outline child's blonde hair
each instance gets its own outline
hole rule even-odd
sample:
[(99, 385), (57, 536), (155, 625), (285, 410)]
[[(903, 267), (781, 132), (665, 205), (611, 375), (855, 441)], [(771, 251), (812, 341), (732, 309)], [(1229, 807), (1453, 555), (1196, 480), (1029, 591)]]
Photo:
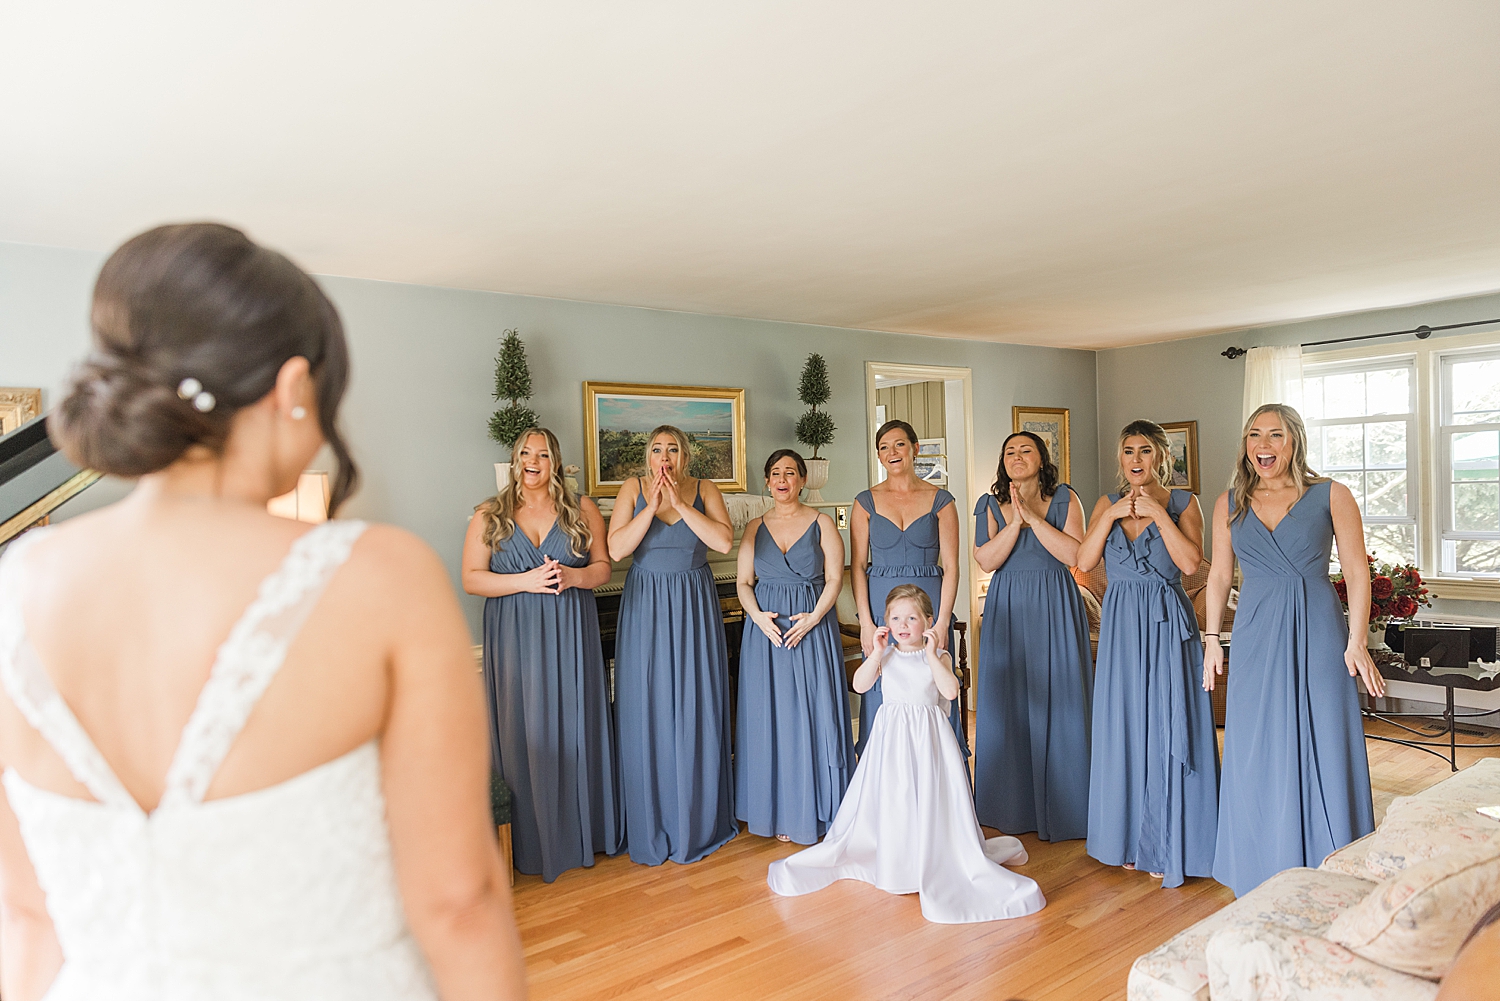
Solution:
[(914, 584), (902, 584), (893, 588), (888, 594), (886, 600), (886, 612), (888, 617), (891, 605), (900, 600), (912, 600), (917, 604), (919, 609), (927, 620), (931, 621), (934, 616), (934, 611), (930, 597), (924, 589)]

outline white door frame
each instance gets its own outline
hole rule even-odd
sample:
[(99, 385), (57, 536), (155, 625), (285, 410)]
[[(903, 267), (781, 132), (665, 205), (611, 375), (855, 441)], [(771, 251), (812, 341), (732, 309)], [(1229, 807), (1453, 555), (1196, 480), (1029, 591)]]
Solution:
[[(956, 499), (961, 508), (958, 512), (961, 541), (967, 533), (962, 529), (979, 496), (975, 477), (972, 387), (972, 368), (866, 361), (865, 366), (867, 409), (866, 427), (869, 484), (876, 483), (879, 464), (873, 439), (876, 401), (876, 376), (900, 379), (946, 382), (961, 379), (963, 391), (964, 462), (966, 490), (971, 496)], [(959, 558), (967, 563), (968, 599), (970, 635), (969, 646), (971, 651), (977, 649), (977, 626), (980, 607), (979, 582), (980, 569), (973, 556), (973, 548), (971, 544)]]

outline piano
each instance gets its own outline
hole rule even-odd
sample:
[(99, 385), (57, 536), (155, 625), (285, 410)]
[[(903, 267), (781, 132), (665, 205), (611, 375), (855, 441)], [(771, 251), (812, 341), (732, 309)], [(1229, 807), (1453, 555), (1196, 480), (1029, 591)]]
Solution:
[(0, 549), (31, 528), (47, 524), (55, 510), (91, 486), (101, 478), (100, 472), (76, 468), (52, 443), (47, 432), (48, 418), (43, 415), (0, 437)]

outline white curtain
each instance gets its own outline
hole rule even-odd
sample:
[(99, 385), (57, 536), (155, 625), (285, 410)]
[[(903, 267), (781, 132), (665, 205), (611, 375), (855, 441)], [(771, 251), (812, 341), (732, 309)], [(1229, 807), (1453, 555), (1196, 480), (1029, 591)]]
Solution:
[(1285, 347), (1257, 347), (1249, 350), (1246, 357), (1242, 422), (1247, 421), (1258, 408), (1271, 402), (1289, 405), (1302, 412), (1302, 357), (1301, 346)]

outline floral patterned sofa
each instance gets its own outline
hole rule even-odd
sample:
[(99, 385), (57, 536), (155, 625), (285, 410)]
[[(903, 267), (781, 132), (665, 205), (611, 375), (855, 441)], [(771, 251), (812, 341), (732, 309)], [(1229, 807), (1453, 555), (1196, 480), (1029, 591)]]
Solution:
[(1477, 918), (1500, 900), (1500, 822), (1475, 812), (1478, 807), (1500, 804), (1500, 759), (1485, 759), (1415, 796), (1394, 800), (1378, 830), (1331, 855), (1316, 869), (1287, 869), (1134, 962), (1128, 980), (1128, 1001), (1304, 1001), (1427, 1001), (1437, 996), (1439, 979)]

